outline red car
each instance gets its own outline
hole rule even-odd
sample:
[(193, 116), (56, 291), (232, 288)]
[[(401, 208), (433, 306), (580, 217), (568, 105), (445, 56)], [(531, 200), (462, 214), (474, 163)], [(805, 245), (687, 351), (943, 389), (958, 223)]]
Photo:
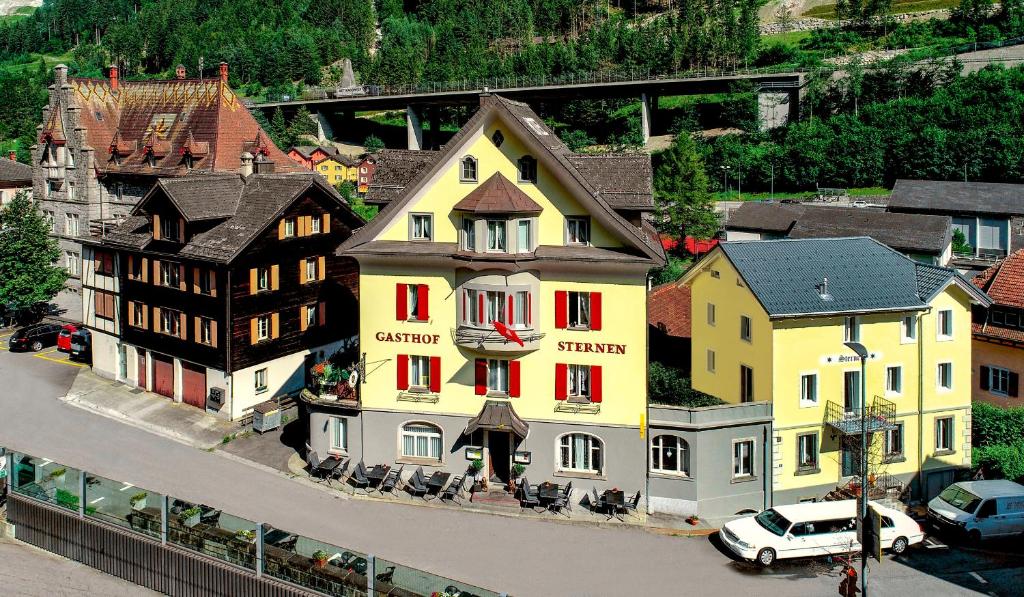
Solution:
[(72, 336), (78, 330), (77, 326), (70, 324), (64, 325), (59, 333), (57, 340), (57, 347), (59, 351), (70, 353), (71, 350)]

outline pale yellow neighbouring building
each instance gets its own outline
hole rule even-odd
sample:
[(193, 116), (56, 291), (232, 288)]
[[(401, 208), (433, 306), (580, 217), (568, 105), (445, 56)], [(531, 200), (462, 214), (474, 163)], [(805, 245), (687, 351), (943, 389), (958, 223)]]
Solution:
[(865, 390), (870, 438), (868, 483), (894, 494), (909, 484), (915, 497), (932, 497), (952, 481), (956, 472), (971, 465), (971, 304), (989, 305), (989, 298), (952, 269), (917, 263), (867, 237), (848, 238), (725, 242), (700, 261), (680, 280), (692, 290), (692, 387), (732, 403), (769, 400), (773, 403), (773, 434), (770, 453), (772, 498), (776, 505), (820, 498), (840, 486), (856, 487), (860, 446), (860, 360), (844, 342), (858, 342), (868, 349)]
[(354, 183), (358, 180), (358, 164), (356, 160), (340, 155), (333, 156), (324, 158), (319, 161), (313, 163), (312, 168), (313, 170), (328, 180), (331, 185), (335, 186), (344, 181), (348, 181)]
[(485, 465), (481, 475), (505, 486), (515, 464), (522, 464), (531, 483), (550, 479), (582, 489), (619, 487), (631, 493), (643, 489), (646, 471), (646, 284), (649, 269), (665, 262), (663, 251), (645, 214), (652, 209), (650, 160), (647, 155), (573, 155), (528, 106), (485, 94), (478, 111), (435, 157), (407, 176), (395, 199), (338, 251), (360, 264), (360, 349), (365, 363), (360, 395), (361, 422), (354, 418), (330, 425), (360, 426), (362, 459), (369, 463), (398, 463), (409, 473), (418, 466), (462, 475), (477, 458)]

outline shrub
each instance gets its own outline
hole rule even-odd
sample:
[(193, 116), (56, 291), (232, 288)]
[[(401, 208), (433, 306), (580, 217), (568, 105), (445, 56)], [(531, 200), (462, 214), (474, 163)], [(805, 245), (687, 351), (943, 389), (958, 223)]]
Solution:
[(668, 366), (652, 361), (649, 366), (649, 393), (651, 402), (657, 404), (691, 407), (701, 407), (725, 404), (721, 399), (692, 389), (690, 379), (684, 375), (680, 369)]
[(1024, 436), (1024, 407), (1009, 408), (1005, 409), (983, 403), (973, 403), (972, 408), (972, 442), (974, 446), (983, 447), (997, 445), (1009, 445), (1021, 441)]
[(56, 489), (54, 496), (55, 502), (59, 505), (72, 510), (78, 510), (79, 504), (79, 498), (68, 491), (63, 489)]
[(972, 465), (975, 470), (982, 469), (986, 479), (1003, 478), (1018, 481), (1024, 480), (1024, 440), (1019, 440), (1012, 444), (977, 447), (972, 449)]

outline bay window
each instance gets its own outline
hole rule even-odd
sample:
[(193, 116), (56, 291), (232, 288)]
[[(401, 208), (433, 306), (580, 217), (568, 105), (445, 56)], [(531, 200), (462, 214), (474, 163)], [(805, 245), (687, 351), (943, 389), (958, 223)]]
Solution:
[(504, 252), (507, 250), (506, 235), (506, 230), (507, 222), (503, 220), (487, 220), (487, 251), (498, 252)]
[(463, 249), (469, 251), (476, 251), (476, 221), (467, 218), (463, 220)]

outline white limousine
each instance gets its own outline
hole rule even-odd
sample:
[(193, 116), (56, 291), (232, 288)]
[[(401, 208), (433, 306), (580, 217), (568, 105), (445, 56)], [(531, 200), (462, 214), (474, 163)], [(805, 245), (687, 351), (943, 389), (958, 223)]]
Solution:
[[(768, 567), (777, 559), (823, 556), (855, 552), (861, 549), (856, 534), (857, 500), (843, 500), (778, 506), (754, 515), (731, 521), (721, 529), (720, 536), (724, 544), (740, 557)], [(898, 554), (904, 552), (909, 545), (923, 541), (924, 533), (919, 524), (905, 514), (872, 502), (869, 506), (882, 516), (882, 547)]]

